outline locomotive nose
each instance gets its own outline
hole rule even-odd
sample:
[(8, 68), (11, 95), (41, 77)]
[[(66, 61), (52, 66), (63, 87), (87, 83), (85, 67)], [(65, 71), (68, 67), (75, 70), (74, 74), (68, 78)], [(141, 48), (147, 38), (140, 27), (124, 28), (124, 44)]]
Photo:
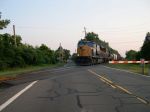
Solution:
[(82, 46), (79, 47), (82, 51), (83, 47)]
[(79, 48), (82, 52), (87, 50), (88, 49), (84, 46), (80, 46)]

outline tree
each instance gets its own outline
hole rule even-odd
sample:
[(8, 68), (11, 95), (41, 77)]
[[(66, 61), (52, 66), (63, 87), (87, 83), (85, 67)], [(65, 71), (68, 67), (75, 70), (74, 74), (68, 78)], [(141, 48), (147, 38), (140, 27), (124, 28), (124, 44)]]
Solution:
[(49, 48), (44, 44), (42, 44), (39, 48), (40, 50), (45, 51), (49, 51)]
[(91, 41), (97, 42), (99, 40), (98, 36), (99, 35), (93, 32), (89, 32), (89, 34), (88, 32), (85, 38), (86, 40)]
[(70, 50), (64, 49), (64, 60), (66, 60), (67, 61), (71, 55), (70, 54)]
[(75, 61), (77, 57), (77, 53), (73, 53), (71, 57), (72, 60)]
[(142, 52), (138, 51), (136, 56), (136, 60), (140, 60), (141, 58), (141, 53)]
[[(3, 70), (8, 68), (17, 67), (24, 67), (30, 65), (48, 64), (53, 64), (57, 63), (57, 52), (56, 52), (53, 50), (52, 50), (45, 45), (43, 44), (39, 47), (34, 47), (30, 45), (26, 44), (24, 44), (20, 41), (22, 40), (21, 36), (17, 35), (15, 37), (12, 35), (6, 33), (4, 34), (0, 34), (0, 70)], [(0, 29), (6, 28), (10, 21), (8, 20), (1, 20), (1, 16), (0, 19)], [(70, 55), (70, 51), (66, 49), (64, 50), (62, 49), (64, 54), (63, 55), (65, 60), (67, 60), (68, 59)], [(16, 43), (15, 41), (16, 39)]]
[(150, 60), (150, 33), (148, 32), (145, 38), (145, 40), (142, 47), (141, 48), (141, 58), (143, 58), (147, 60)]
[(10, 22), (10, 20), (4, 19), (6, 20), (1, 20), (1, 11), (0, 13), (0, 30), (6, 28), (7, 26)]
[[(14, 34), (12, 37), (13, 45), (15, 46), (17, 45), (18, 46), (22, 45), (21, 40), (22, 42), (22, 39), (20, 35), (16, 35), (14, 38)], [(16, 37), (16, 45), (15, 44), (15, 39)]]
[(43, 43), (39, 48), (42, 52), (44, 55), (45, 56), (43, 56), (46, 63), (54, 64), (55, 62), (55, 60), (54, 55), (55, 55), (53, 50), (52, 50), (45, 45)]
[(130, 50), (126, 52), (126, 59), (129, 60), (136, 60), (137, 53), (138, 52), (134, 50)]

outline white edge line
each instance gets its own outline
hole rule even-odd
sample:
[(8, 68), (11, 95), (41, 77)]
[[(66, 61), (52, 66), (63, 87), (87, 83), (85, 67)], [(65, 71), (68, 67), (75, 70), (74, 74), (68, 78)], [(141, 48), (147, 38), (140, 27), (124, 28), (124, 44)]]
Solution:
[(35, 81), (31, 83), (19, 92), (9, 99), (4, 103), (1, 105), (0, 106), (0, 111), (2, 111), (4, 109), (15, 100), (26, 91), (30, 88), (36, 83), (39, 81)]
[(103, 67), (116, 70), (121, 71), (122, 71), (134, 74), (145, 77), (150, 77), (150, 76), (143, 75), (138, 73), (131, 72), (126, 70), (114, 68), (105, 66), (103, 66)]

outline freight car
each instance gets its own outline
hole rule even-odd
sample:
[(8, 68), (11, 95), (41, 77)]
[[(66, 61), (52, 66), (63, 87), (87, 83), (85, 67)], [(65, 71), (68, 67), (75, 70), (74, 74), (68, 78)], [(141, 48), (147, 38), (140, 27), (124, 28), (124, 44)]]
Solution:
[(90, 41), (88, 41), (84, 39), (85, 40), (81, 40), (78, 42), (77, 49), (77, 56), (76, 61), (75, 59), (77, 65), (88, 65), (97, 64), (101, 63), (106, 62), (109, 60), (110, 56), (109, 52), (108, 52), (107, 48), (103, 47), (102, 45), (98, 45), (97, 43)]

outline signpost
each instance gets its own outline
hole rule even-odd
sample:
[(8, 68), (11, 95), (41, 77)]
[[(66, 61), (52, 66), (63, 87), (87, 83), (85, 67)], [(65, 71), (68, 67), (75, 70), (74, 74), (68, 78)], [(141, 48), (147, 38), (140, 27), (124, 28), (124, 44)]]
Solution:
[(149, 67), (148, 74), (150, 77), (150, 69)]
[(145, 61), (144, 59), (140, 59), (141, 63), (142, 71), (143, 76), (144, 74)]

